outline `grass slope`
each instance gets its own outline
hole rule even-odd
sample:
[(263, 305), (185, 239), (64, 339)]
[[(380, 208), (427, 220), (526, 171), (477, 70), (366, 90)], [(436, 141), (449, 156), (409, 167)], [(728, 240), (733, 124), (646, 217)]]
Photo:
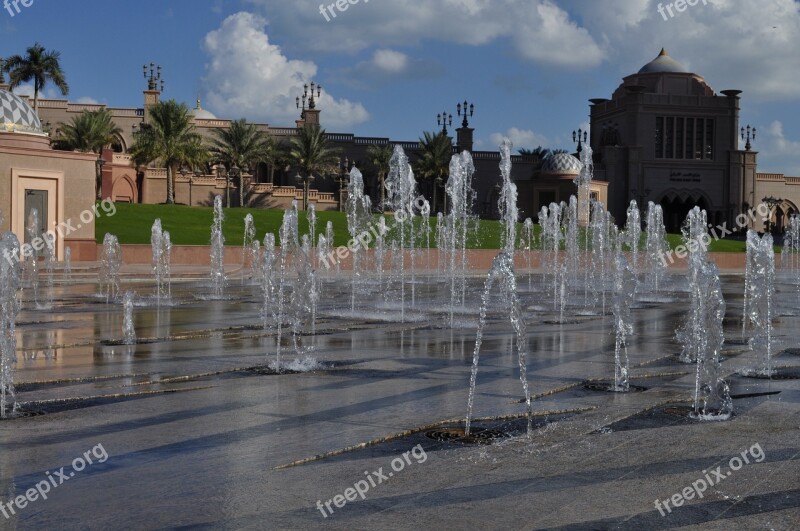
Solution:
[[(169, 231), (174, 245), (209, 245), (213, 211), (211, 207), (191, 207), (180, 205), (157, 205), (116, 203), (116, 215), (99, 217), (96, 221), (96, 241), (101, 244), (106, 233), (116, 234), (121, 244), (149, 244), (152, 224), (156, 218), (161, 218), (163, 229)], [(245, 208), (224, 209), (225, 218), (223, 229), (226, 245), (242, 245), (245, 217), (249, 212), (253, 216), (259, 241), (263, 241), (264, 234), (271, 232), (277, 236), (283, 217), (283, 211)], [(469, 247), (475, 249), (496, 249), (500, 247), (502, 227), (499, 222), (480, 220), (477, 231), (470, 230)], [(346, 245), (349, 238), (345, 213), (324, 211), (317, 213), (316, 235), (324, 231), (328, 221), (332, 222), (335, 235), (334, 246)], [(709, 250), (713, 252), (745, 252), (745, 242), (737, 240), (713, 240)], [(305, 213), (300, 211), (300, 235), (307, 234), (309, 229)], [(671, 250), (680, 244), (682, 238), (677, 234), (668, 234), (667, 239)], [(436, 218), (431, 218), (431, 246), (435, 246)], [(393, 216), (386, 216), (386, 223), (390, 228), (393, 224)], [(534, 224), (534, 229), (537, 235), (540, 227)], [(421, 220), (417, 217), (414, 222), (419, 226)], [(518, 234), (522, 231), (519, 225)]]

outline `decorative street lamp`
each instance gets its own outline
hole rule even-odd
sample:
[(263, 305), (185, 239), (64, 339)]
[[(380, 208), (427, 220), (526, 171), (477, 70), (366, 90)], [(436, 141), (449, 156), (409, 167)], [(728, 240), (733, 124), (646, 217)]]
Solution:
[(312, 175), (301, 176), (298, 172), (295, 177), (295, 182), (302, 184), (303, 190), (302, 205), (303, 203), (303, 210), (308, 210), (308, 199), (310, 186), (310, 182), (316, 178)]
[(162, 68), (159, 64), (154, 71), (155, 64), (151, 62), (149, 66), (149, 76), (148, 73), (148, 66), (143, 64), (143, 73), (144, 77), (148, 82), (148, 90), (153, 91), (158, 90), (159, 83), (160, 81), (160, 91), (164, 93), (164, 81), (161, 76)]
[(773, 227), (772, 221), (772, 213), (773, 209), (782, 203), (783, 199), (772, 196), (762, 198), (762, 202), (766, 204), (769, 209), (769, 213), (768, 218), (766, 222), (766, 226), (765, 230), (768, 232), (771, 232)]
[(583, 149), (582, 144), (587, 141), (587, 132), (583, 131), (579, 128), (577, 131), (573, 131), (572, 134), (573, 142), (577, 144), (577, 152), (579, 156)]
[(302, 97), (298, 96), (296, 98), (296, 105), (298, 109), (301, 109), (301, 119), (305, 120), (305, 110), (312, 110), (316, 108), (315, 93), (316, 90), (316, 99), (321, 98), (321, 86), (312, 81), (310, 84), (304, 84), (304, 91)]
[(469, 123), (468, 118), (473, 116), (474, 112), (474, 104), (470, 103), (469, 106), (467, 100), (465, 100), (463, 104), (463, 109), (461, 103), (457, 104), (457, 113), (459, 117), (463, 117), (462, 123), (462, 127), (465, 128), (469, 127)]
[(746, 140), (745, 150), (750, 151), (752, 146), (751, 145), (751, 140), (755, 141), (756, 135), (756, 128), (749, 125), (741, 128), (741, 136), (743, 140)]
[(448, 134), (447, 128), (448, 124), (452, 126), (452, 118), (453, 118), (452, 114), (448, 114), (447, 112), (442, 112), (444, 113), (437, 114), (437, 125), (442, 126), (442, 132), (446, 137)]

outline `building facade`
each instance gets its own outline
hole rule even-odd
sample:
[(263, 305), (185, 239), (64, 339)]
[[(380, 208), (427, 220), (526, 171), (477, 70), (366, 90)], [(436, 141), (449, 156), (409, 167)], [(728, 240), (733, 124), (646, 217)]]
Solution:
[(699, 206), (707, 211), (710, 223), (719, 224), (726, 221), (731, 227), (738, 214), (757, 204), (759, 192), (752, 186), (756, 174), (757, 152), (738, 149), (740, 101), (741, 90), (724, 90), (718, 95), (702, 76), (690, 72), (662, 49), (660, 54), (636, 73), (626, 77), (610, 98), (590, 99), (591, 137), (597, 177), (609, 183), (608, 207), (619, 225), (624, 223), (626, 208), (632, 199), (643, 205), (650, 201), (662, 205), (668, 230), (675, 233), (691, 207)]
[[(43, 251), (42, 246), (36, 249), (34, 240), (49, 230), (55, 239), (55, 258), (63, 261), (65, 250), (69, 246), (74, 260), (95, 260), (95, 241), (94, 220), (96, 216), (95, 205), (96, 155), (61, 151), (51, 149), (49, 136), (44, 132), (41, 122), (27, 101), (8, 91), (6, 86), (0, 85), (0, 192), (1, 230), (14, 232), (20, 242), (34, 245), (34, 251), (40, 255)], [(30, 213), (35, 208), (38, 213), (38, 223), (34, 230), (34, 238), (27, 230)]]

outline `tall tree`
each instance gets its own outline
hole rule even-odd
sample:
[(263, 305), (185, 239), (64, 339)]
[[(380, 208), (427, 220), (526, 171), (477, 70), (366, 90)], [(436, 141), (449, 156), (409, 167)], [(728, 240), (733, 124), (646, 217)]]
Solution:
[(392, 145), (387, 143), (383, 145), (374, 144), (369, 146), (367, 150), (367, 156), (370, 162), (376, 170), (379, 179), (380, 187), (380, 202), (381, 208), (385, 208), (385, 178), (388, 173), (390, 166), (390, 161), (393, 154), (393, 149)]
[[(73, 117), (69, 124), (60, 124), (60, 131), (58, 135), (53, 141), (53, 147), (56, 149), (72, 151), (89, 152), (100, 154), (105, 146), (113, 143), (122, 131), (113, 121), (111, 112), (106, 109), (101, 109), (94, 111), (84, 111), (77, 116)], [(96, 198), (101, 199), (102, 176), (99, 168), (96, 175)]]
[(437, 191), (440, 184), (448, 179), (450, 161), (453, 154), (452, 140), (443, 132), (432, 133), (425, 131), (419, 141), (421, 153), (413, 164), (415, 174), (418, 178), (428, 181), (428, 186), (433, 186), (433, 202), (431, 215), (439, 211), (438, 205), (439, 201)]
[[(327, 173), (336, 171), (338, 166), (339, 150), (330, 147), (325, 131), (316, 125), (306, 125), (299, 131), (299, 135), (291, 139), (291, 146), (289, 154), (290, 160), (301, 171), (304, 182), (304, 190), (310, 185), (310, 181), (314, 174), (323, 175)], [(307, 197), (304, 192), (304, 209), (307, 209)]]
[(50, 80), (65, 97), (69, 91), (69, 87), (66, 81), (65, 76), (60, 64), (60, 52), (52, 50), (48, 51), (37, 42), (32, 46), (28, 48), (25, 56), (14, 55), (6, 59), (2, 69), (9, 74), (9, 85), (12, 90), (27, 82), (33, 81), (34, 87), (34, 110), (38, 112), (38, 96)]
[(69, 124), (59, 124), (60, 131), (53, 142), (53, 146), (57, 149), (73, 151), (101, 153), (105, 146), (113, 143), (122, 131), (114, 122), (110, 111), (106, 109), (92, 111), (84, 111), (73, 117)]
[(270, 136), (258, 130), (257, 126), (247, 122), (244, 118), (232, 122), (227, 129), (212, 129), (213, 136), (210, 142), (210, 154), (213, 161), (224, 166), (229, 175), (234, 167), (238, 168), (239, 204), (244, 207), (243, 201), (245, 197), (243, 173), (248, 169), (267, 159), (269, 152)]
[(166, 204), (175, 204), (174, 179), (179, 167), (184, 164), (195, 166), (204, 162), (208, 157), (208, 152), (193, 124), (189, 108), (184, 104), (179, 104), (174, 100), (160, 101), (149, 108), (149, 122), (143, 125), (136, 134), (134, 143), (129, 151), (136, 165), (143, 164), (158, 163), (167, 169), (167, 191)]

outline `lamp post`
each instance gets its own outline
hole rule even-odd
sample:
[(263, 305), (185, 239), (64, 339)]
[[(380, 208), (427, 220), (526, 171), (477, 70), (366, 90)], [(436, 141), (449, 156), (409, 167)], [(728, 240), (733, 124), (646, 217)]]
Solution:
[(296, 107), (301, 110), (301, 119), (305, 121), (305, 110), (314, 110), (316, 106), (315, 95), (316, 90), (316, 99), (321, 98), (321, 86), (312, 81), (310, 84), (304, 84), (304, 91), (302, 97), (298, 96), (296, 98)]
[(751, 140), (755, 141), (756, 135), (756, 128), (749, 125), (741, 128), (741, 135), (742, 139), (746, 141), (745, 148), (746, 151), (750, 151), (752, 146), (751, 144)]
[(148, 82), (148, 90), (152, 91), (156, 91), (160, 81), (160, 92), (164, 92), (164, 81), (161, 76), (162, 72), (162, 68), (159, 64), (154, 71), (155, 64), (151, 62), (149, 66), (149, 75), (147, 64), (143, 65), (143, 73), (144, 77)]
[(462, 127), (466, 128), (469, 127), (469, 123), (468, 118), (473, 116), (474, 112), (474, 104), (470, 103), (469, 106), (467, 99), (463, 103), (463, 109), (461, 103), (457, 103), (457, 113), (459, 117), (463, 117), (462, 123)]
[(577, 152), (579, 156), (583, 149), (582, 144), (587, 141), (587, 132), (583, 131), (580, 128), (576, 131), (573, 130), (572, 134), (573, 142), (577, 144)]
[(768, 218), (766, 222), (766, 226), (765, 230), (768, 232), (772, 232), (773, 225), (771, 220), (772, 218), (772, 210), (784, 201), (780, 198), (776, 198), (773, 196), (770, 196), (762, 198), (762, 202), (766, 204), (769, 209), (769, 213)]
[(302, 176), (298, 173), (295, 177), (296, 182), (302, 184), (303, 192), (302, 202), (303, 206), (303, 210), (308, 211), (308, 200), (310, 184), (315, 178), (313, 175), (308, 175)]
[(437, 125), (442, 126), (442, 132), (446, 137), (448, 134), (447, 125), (452, 126), (452, 120), (453, 116), (445, 111), (444, 113), (437, 114)]

